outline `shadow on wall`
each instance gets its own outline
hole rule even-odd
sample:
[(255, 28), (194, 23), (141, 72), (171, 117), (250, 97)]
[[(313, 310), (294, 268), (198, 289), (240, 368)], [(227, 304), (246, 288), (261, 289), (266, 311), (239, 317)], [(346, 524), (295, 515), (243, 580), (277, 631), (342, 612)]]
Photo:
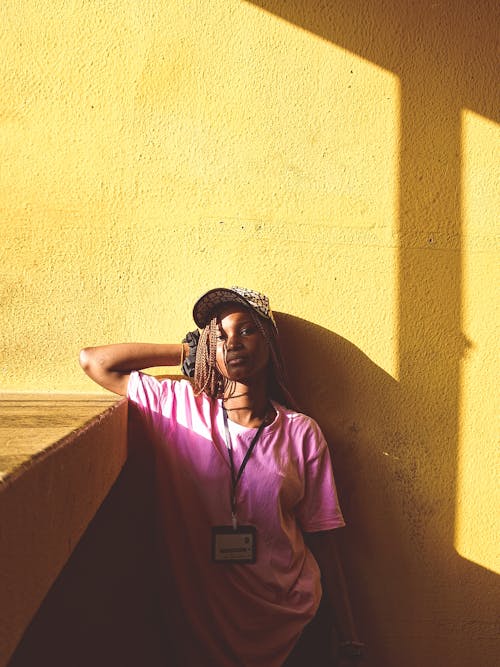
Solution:
[[(494, 629), (498, 576), (460, 557), (454, 549), (454, 532), (461, 389), (461, 362), (468, 345), (462, 333), (462, 140), (461, 113), (465, 108), (499, 123), (500, 102), (496, 71), (499, 6), (494, 0), (401, 2), (397, 0), (319, 2), (312, 0), (248, 0), (252, 3), (399, 76), (401, 95), (401, 138), (399, 200), (399, 385), (363, 357), (361, 352), (339, 337), (306, 324), (284, 319), (285, 337), (303, 334), (305, 347), (293, 355), (294, 379), (306, 410), (318, 415), (335, 451), (335, 462), (348, 517), (356, 529), (346, 534), (350, 576), (376, 667), (440, 667), (444, 665), (493, 667), (498, 658), (498, 631)], [(312, 386), (302, 387), (304, 377), (315, 378)], [(324, 405), (331, 405), (331, 413), (326, 415)]]
[[(496, 635), (489, 627), (491, 652), (482, 653), (470, 623), (471, 610), (477, 610), (479, 627), (484, 609), (493, 609), (498, 576), (459, 557), (452, 542), (454, 499), (455, 460), (447, 449), (455, 432), (429, 433), (423, 397), (416, 406), (408, 396), (412, 386), (397, 382), (350, 342), (326, 329), (289, 315), (276, 313), (277, 320), (289, 374), (290, 386), (302, 409), (320, 423), (331, 449), (338, 490), (347, 525), (342, 538), (341, 547), (355, 614), (363, 637), (370, 648), (368, 667), (439, 667), (446, 665), (469, 667), (474, 664), (494, 667)], [(445, 418), (444, 428), (453, 426), (456, 415), (452, 414)]]

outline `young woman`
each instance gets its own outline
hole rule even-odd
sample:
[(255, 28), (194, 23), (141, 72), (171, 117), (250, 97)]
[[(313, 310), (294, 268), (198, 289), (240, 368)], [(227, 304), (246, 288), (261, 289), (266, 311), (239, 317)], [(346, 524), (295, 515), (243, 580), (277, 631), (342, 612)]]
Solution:
[[(337, 498), (327, 445), (317, 423), (295, 410), (286, 385), (276, 326), (267, 297), (255, 291), (235, 287), (211, 289), (196, 302), (192, 315), (201, 332), (197, 344), (193, 335), (183, 344), (116, 344), (82, 349), (79, 360), (86, 373), (103, 387), (127, 397), (137, 406), (146, 421), (154, 443), (159, 536), (165, 604), (176, 612), (169, 615), (181, 667), (277, 667), (299, 664), (297, 641), (317, 611), (323, 589), (334, 611), (334, 632), (340, 646), (337, 665), (350, 665), (361, 660), (362, 645), (357, 638), (336, 545), (335, 530), (344, 524)], [(176, 365), (195, 353), (194, 380), (160, 381), (140, 371), (145, 368)]]

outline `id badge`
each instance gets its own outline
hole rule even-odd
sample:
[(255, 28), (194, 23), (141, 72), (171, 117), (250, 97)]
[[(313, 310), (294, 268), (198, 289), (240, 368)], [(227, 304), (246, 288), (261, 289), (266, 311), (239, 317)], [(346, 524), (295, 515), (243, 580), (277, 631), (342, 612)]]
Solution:
[(256, 530), (254, 526), (240, 526), (235, 529), (231, 526), (214, 526), (212, 529), (212, 558), (215, 563), (233, 563), (248, 564), (255, 563), (256, 559)]

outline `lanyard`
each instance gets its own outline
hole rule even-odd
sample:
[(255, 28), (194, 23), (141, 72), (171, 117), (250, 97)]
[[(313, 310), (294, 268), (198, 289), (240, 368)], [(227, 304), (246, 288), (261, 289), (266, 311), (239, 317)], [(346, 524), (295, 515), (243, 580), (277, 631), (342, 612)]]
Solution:
[(226, 446), (228, 450), (231, 472), (232, 487), (231, 496), (231, 502), (232, 524), (234, 530), (238, 529), (237, 528), (236, 501), (236, 488), (251, 455), (257, 443), (265, 425), (265, 421), (262, 422), (252, 440), (249, 448), (246, 453), (241, 465), (237, 474), (234, 466), (233, 451), (228, 424), (228, 418), (226, 409), (223, 406), (223, 412), (225, 432)]

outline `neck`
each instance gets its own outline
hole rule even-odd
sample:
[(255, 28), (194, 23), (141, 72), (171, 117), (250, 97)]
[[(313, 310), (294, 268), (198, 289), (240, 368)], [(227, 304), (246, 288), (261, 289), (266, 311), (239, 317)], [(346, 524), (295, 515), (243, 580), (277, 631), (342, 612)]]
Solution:
[(274, 417), (275, 411), (271, 404), (265, 387), (257, 387), (245, 385), (239, 383), (225, 391), (222, 401), (230, 420), (247, 427), (257, 427), (264, 421), (271, 421)]

